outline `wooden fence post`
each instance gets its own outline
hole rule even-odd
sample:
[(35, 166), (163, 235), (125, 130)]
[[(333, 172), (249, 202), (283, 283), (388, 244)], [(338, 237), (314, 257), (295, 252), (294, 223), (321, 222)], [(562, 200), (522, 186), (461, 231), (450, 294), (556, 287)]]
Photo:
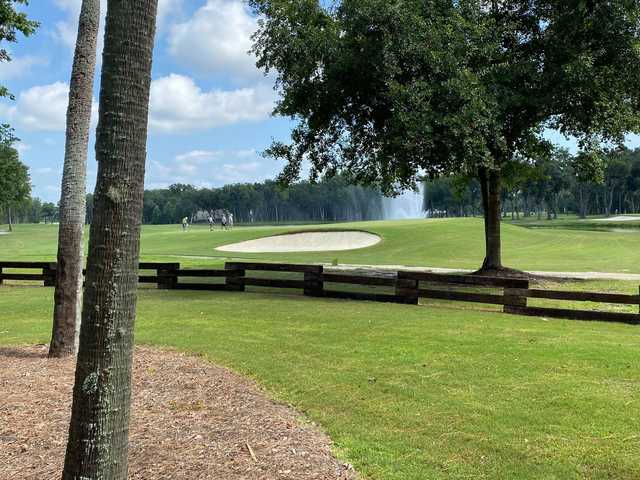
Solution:
[(57, 263), (53, 262), (46, 265), (48, 266), (43, 267), (44, 285), (46, 287), (52, 287), (56, 285), (56, 275)]
[(225, 279), (225, 283), (229, 291), (245, 291), (245, 285), (243, 281), (247, 270), (238, 268), (232, 263), (227, 262), (225, 265), (225, 270), (234, 270), (233, 275), (228, 275)]
[(395, 294), (398, 298), (398, 302), (408, 304), (417, 305), (419, 297), (419, 281), (410, 277), (409, 272), (405, 272), (399, 271), (397, 274), (395, 284)]
[(180, 268), (180, 264), (178, 263), (176, 264), (172, 264), (164, 265), (160, 268), (157, 269), (157, 289), (176, 289), (177, 284), (178, 280), (177, 272)]
[[(525, 308), (527, 305), (527, 299), (526, 292), (523, 292), (521, 288), (514, 288), (504, 287), (503, 292), (505, 303), (503, 306), (503, 313), (517, 314), (521, 312), (518, 311), (519, 308)], [(528, 290), (530, 282), (526, 281), (526, 286), (523, 290)]]
[(319, 297), (323, 297), (324, 284), (322, 276), (323, 274), (323, 266), (318, 266), (317, 269), (304, 272), (304, 295), (308, 296)]

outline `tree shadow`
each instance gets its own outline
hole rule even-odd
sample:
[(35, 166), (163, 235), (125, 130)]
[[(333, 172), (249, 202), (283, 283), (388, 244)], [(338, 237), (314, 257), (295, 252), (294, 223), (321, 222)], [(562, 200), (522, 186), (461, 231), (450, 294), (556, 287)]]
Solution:
[(48, 349), (43, 346), (38, 345), (34, 347), (0, 347), (0, 357), (13, 358), (46, 358), (48, 354)]

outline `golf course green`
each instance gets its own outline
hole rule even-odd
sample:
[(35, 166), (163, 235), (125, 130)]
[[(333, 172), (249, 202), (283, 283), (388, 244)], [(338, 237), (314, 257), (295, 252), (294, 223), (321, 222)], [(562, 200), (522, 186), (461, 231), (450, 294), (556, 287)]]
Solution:
[[(179, 225), (143, 226), (141, 246), (141, 259), (148, 261), (178, 261), (186, 265), (211, 265), (220, 264), (229, 259), (254, 259), (295, 262), (318, 262), (350, 264), (422, 266), (470, 269), (479, 267), (482, 262), (484, 246), (483, 227), (481, 218), (443, 219), (364, 222), (306, 226), (279, 226), (237, 227), (230, 231), (210, 230), (207, 226), (192, 226), (184, 232)], [(618, 232), (552, 228), (527, 228), (505, 222), (503, 226), (503, 252), (505, 265), (519, 269), (553, 271), (640, 273), (640, 229), (631, 229), (627, 232)], [(216, 251), (218, 246), (284, 233), (325, 229), (362, 230), (382, 236), (382, 242), (367, 248), (335, 252), (260, 253), (236, 253)], [(12, 234), (0, 236), (0, 248), (15, 260), (55, 260), (57, 229), (56, 225), (18, 225)]]

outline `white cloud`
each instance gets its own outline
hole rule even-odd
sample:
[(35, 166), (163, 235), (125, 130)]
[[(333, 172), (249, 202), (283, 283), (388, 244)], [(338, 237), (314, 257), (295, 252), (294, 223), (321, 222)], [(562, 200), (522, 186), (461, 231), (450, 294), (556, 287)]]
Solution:
[[(264, 85), (227, 91), (223, 90), (202, 91), (191, 78), (173, 74), (153, 81), (151, 87), (150, 110), (150, 127), (157, 131), (167, 133), (195, 131), (243, 122), (256, 122), (268, 118), (274, 106), (275, 94), (272, 89)], [(19, 93), (15, 104), (0, 104), (0, 116), (4, 117), (17, 126), (33, 131), (64, 131), (66, 122), (66, 111), (68, 102), (69, 86), (63, 82), (56, 82), (51, 84), (32, 87)], [(94, 98), (92, 110), (92, 127), (97, 120), (98, 103)]]
[(33, 67), (48, 65), (49, 61), (45, 58), (28, 55), (21, 57), (13, 57), (11, 61), (3, 64), (0, 70), (0, 80), (5, 80), (17, 78), (25, 75), (29, 73)]
[(190, 20), (171, 26), (168, 38), (169, 50), (176, 60), (187, 66), (208, 74), (219, 74), (239, 80), (254, 80), (263, 74), (255, 67), (256, 57), (248, 53), (251, 47), (251, 35), (257, 29), (256, 19), (250, 15), (243, 2), (239, 0), (208, 0), (206, 5), (197, 10)]
[[(54, 38), (71, 49), (74, 49), (76, 41), (78, 27), (78, 23), (82, 0), (53, 0), (57, 7), (67, 13), (67, 17), (65, 20), (56, 22), (53, 34)], [(101, 0), (100, 4), (101, 12), (99, 39), (103, 37), (103, 27), (106, 4), (106, 0)]]
[(273, 161), (263, 159), (257, 151), (253, 149), (245, 150), (196, 150), (177, 155), (173, 161), (167, 162), (152, 161), (149, 170), (150, 185), (168, 185), (174, 183), (187, 183), (202, 187), (220, 186), (231, 183), (239, 183), (259, 181), (273, 178), (280, 172), (280, 165)]
[(25, 152), (26, 152), (32, 149), (31, 145), (25, 143), (21, 141), (14, 145), (14, 147), (19, 153), (21, 155)]
[(164, 27), (167, 19), (170, 15), (175, 16), (181, 11), (183, 0), (159, 0), (158, 4), (157, 23), (157, 28), (161, 34)]
[(210, 128), (242, 122), (256, 122), (268, 118), (273, 108), (275, 100), (275, 94), (270, 87), (263, 85), (227, 91), (217, 89), (206, 92), (201, 90), (190, 77), (174, 74), (153, 81), (151, 85), (150, 114), (150, 127), (160, 132), (183, 132)]
[[(4, 113), (12, 123), (32, 131), (64, 131), (66, 124), (66, 111), (68, 102), (69, 86), (63, 82), (56, 82), (48, 85), (35, 86), (21, 92), (18, 96), (16, 104), (10, 107), (0, 107), (0, 114)], [(92, 109), (92, 120), (97, 120), (97, 103), (94, 99)]]

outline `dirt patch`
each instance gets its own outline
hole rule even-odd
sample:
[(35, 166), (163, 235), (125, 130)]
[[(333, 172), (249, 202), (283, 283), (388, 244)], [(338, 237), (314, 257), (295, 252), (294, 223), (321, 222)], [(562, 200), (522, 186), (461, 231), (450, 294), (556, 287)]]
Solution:
[[(134, 361), (134, 392), (130, 438), (129, 479), (163, 479), (216, 480), (354, 479), (355, 475), (350, 467), (339, 462), (332, 456), (330, 440), (314, 426), (303, 424), (294, 410), (268, 399), (253, 382), (196, 357), (170, 351), (162, 351), (145, 347), (136, 349)], [(0, 479), (59, 479), (62, 468), (69, 420), (74, 367), (73, 360), (47, 360), (45, 346), (13, 348), (0, 348), (0, 393)]]

